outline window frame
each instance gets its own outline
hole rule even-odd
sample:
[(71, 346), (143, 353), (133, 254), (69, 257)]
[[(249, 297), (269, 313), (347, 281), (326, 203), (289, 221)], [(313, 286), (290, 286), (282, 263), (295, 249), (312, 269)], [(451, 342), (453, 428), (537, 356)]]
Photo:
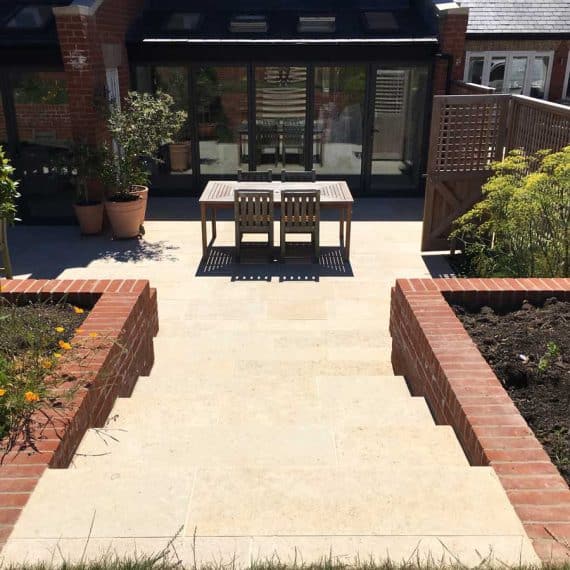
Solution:
[(532, 63), (536, 57), (548, 57), (548, 66), (545, 81), (543, 101), (548, 99), (554, 56), (554, 51), (522, 51), (500, 50), (495, 50), (491, 51), (466, 51), (464, 70), (464, 81), (469, 83), (469, 65), (471, 58), (476, 57), (483, 58), (482, 85), (489, 85), (492, 58), (505, 58), (505, 69), (503, 87), (502, 93), (507, 93), (505, 89), (508, 84), (512, 67), (512, 62), (514, 58), (527, 57), (527, 62), (523, 84), (522, 95), (530, 96), (531, 86), (531, 77)]
[(563, 84), (562, 101), (566, 102), (570, 102), (570, 84), (569, 86), (570, 78), (570, 48), (567, 55), (566, 71), (565, 71)]

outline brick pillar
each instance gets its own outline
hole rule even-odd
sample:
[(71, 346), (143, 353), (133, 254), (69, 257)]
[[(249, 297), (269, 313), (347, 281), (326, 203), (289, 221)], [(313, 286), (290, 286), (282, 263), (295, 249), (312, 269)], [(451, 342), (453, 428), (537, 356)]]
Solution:
[[(452, 7), (438, 10), (439, 26), (439, 32), (440, 54), (448, 54), (451, 58), (451, 80), (462, 80), (464, 75), (465, 55), (465, 42), (468, 19), (468, 8), (453, 7), (453, 3), (449, 3)], [(446, 85), (448, 65), (448, 61), (444, 58), (438, 58), (435, 66), (433, 92), (436, 95), (446, 94)]]
[(551, 75), (550, 86), (548, 95), (548, 99), (552, 101), (559, 101), (564, 95), (564, 91), (565, 87), (564, 82), (566, 67), (569, 58), (570, 40), (561, 40), (554, 53), (554, 57)]
[(105, 137), (105, 122), (98, 105), (103, 104), (105, 95), (105, 73), (101, 46), (98, 35), (95, 17), (88, 9), (82, 6), (54, 8), (62, 58), (66, 75), (73, 137), (76, 142), (85, 141), (93, 144), (102, 142)]

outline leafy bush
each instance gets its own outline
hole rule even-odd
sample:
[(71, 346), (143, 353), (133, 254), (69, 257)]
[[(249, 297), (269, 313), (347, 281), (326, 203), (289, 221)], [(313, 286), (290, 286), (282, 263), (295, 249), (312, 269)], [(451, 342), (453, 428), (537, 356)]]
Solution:
[(494, 174), (483, 187), (483, 199), (468, 212), (456, 220), (451, 238), (457, 240), (465, 258), (469, 273), (480, 276), (529, 277), (537, 276), (552, 277), (570, 277), (570, 145), (558, 152), (541, 151), (529, 157), (521, 150), (512, 151), (504, 160), (493, 165)]
[(130, 92), (123, 102), (121, 108), (117, 105), (112, 107), (108, 120), (108, 127), (117, 145), (117, 153), (109, 145), (105, 149), (105, 155), (102, 176), (107, 188), (111, 190), (112, 197), (128, 199), (132, 185), (148, 185), (150, 177), (149, 162), (159, 162), (158, 152), (160, 147), (173, 141), (174, 134), (178, 134), (188, 114), (183, 111), (176, 111), (174, 100), (170, 95), (160, 92), (155, 96), (147, 93)]
[(14, 170), (4, 152), (2, 146), (0, 146), (0, 219), (4, 219), (9, 223), (13, 223), (16, 219), (17, 210), (16, 201), (20, 195), (17, 190), (19, 184), (13, 178)]

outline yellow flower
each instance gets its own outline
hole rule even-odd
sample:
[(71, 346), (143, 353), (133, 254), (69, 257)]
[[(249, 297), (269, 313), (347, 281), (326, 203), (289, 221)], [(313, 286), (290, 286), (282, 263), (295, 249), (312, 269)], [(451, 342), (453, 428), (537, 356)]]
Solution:
[(84, 330), (80, 328), (76, 328), (78, 329), (75, 329), (75, 333), (77, 334), (81, 334), (83, 331)]
[(0, 389), (0, 397), (5, 395), (6, 391), (5, 389)]
[(24, 396), (27, 401), (30, 402), (34, 402), (39, 401), (39, 395), (36, 393), (31, 391), (27, 391)]
[(75, 306), (73, 308), (76, 314), (82, 314), (84, 313), (84, 309)]
[(59, 333), (61, 333), (65, 331), (65, 328), (61, 326), (57, 326), (59, 327), (55, 327), (55, 331)]
[(72, 347), (70, 343), (62, 340), (61, 339), (58, 343), (58, 344), (60, 348), (66, 350), (70, 350)]
[(97, 337), (98, 335), (98, 333), (96, 332), (93, 332), (89, 333), (89, 336), (93, 338)]
[(53, 354), (54, 358), (58, 359), (62, 357), (61, 353), (56, 352), (56, 353)]
[(42, 366), (47, 369), (48, 369), (52, 368), (53, 364), (51, 360), (47, 359), (44, 359), (42, 362)]

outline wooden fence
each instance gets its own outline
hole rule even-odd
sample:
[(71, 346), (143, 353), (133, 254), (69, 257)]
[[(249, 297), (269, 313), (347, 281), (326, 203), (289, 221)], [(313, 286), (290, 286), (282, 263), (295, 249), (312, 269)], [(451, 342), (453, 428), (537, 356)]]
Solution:
[(447, 95), (434, 97), (427, 172), (426, 194), (423, 224), (422, 251), (444, 250), (449, 247), (448, 237), (454, 220), (467, 211), (481, 198), (481, 188), (491, 173), (491, 163), (502, 159), (506, 152), (519, 147), (529, 153), (542, 149), (558, 150), (570, 143), (570, 107), (516, 95), (500, 94), (484, 95)]

